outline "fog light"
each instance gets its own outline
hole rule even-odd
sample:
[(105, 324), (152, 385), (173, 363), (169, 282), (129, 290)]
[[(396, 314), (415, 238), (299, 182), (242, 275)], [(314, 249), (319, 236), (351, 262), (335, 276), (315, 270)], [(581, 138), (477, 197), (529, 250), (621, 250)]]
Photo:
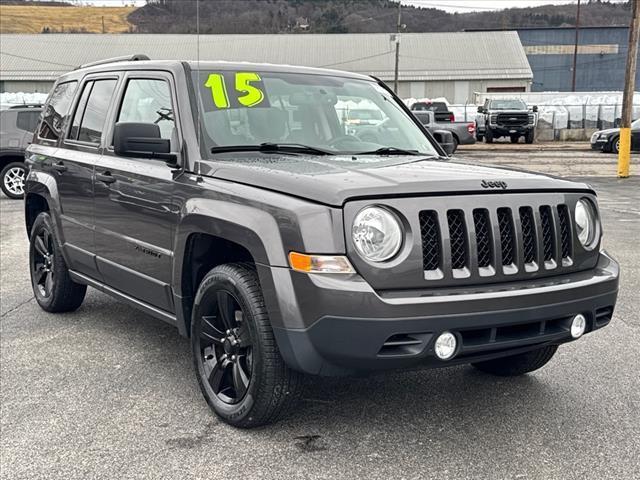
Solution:
[(573, 318), (570, 331), (571, 335), (574, 339), (581, 337), (584, 333), (586, 329), (586, 319), (582, 314), (578, 314)]
[(435, 350), (436, 356), (442, 360), (447, 360), (453, 357), (456, 352), (457, 344), (457, 340), (454, 334), (450, 332), (445, 332), (438, 336), (435, 342)]

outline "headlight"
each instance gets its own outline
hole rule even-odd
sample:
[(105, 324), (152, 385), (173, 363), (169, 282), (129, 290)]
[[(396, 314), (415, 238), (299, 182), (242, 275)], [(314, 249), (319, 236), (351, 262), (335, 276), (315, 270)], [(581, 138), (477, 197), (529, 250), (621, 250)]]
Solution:
[(575, 210), (575, 221), (578, 239), (585, 249), (591, 250), (596, 242), (597, 227), (595, 210), (591, 202), (585, 199), (582, 199), (577, 202)]
[(354, 220), (352, 230), (352, 238), (358, 252), (364, 259), (373, 262), (382, 262), (390, 259), (396, 255), (402, 246), (402, 239), (403, 235), (400, 223), (396, 216), (387, 209), (379, 207), (366, 207), (357, 214)]

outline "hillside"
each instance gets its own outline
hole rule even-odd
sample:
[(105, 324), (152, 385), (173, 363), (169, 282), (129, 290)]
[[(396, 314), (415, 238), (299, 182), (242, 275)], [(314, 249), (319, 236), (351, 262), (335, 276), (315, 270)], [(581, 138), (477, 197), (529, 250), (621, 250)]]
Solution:
[(105, 33), (120, 33), (127, 32), (134, 28), (127, 20), (127, 16), (136, 9), (132, 7), (87, 7), (63, 6), (22, 5), (0, 4), (0, 33), (7, 33), (77, 32), (94, 33), (101, 33), (103, 29), (103, 18)]
[[(200, 32), (206, 33), (343, 33), (388, 32), (395, 31), (397, 18), (397, 3), (387, 0), (208, 0), (200, 3)], [(574, 25), (576, 5), (546, 5), (533, 8), (513, 8), (497, 12), (489, 11), (454, 14), (431, 8), (404, 7), (403, 21), (407, 26), (407, 32), (452, 31), (483, 28), (509, 28), (531, 26), (553, 26)], [(136, 10), (129, 18), (139, 32), (160, 33), (192, 33), (196, 31), (196, 20), (195, 2), (186, 0), (147, 0), (148, 4)], [(583, 1), (582, 25), (628, 25), (630, 17), (630, 3), (613, 3), (599, 0)]]
[[(397, 3), (389, 0), (202, 0), (200, 4), (200, 33), (367, 33), (396, 31)], [(24, 0), (0, 0), (0, 33), (79, 32), (103, 32), (103, 19), (106, 33), (134, 32), (145, 33), (196, 33), (196, 12), (194, 0), (147, 0), (147, 5), (139, 8), (129, 7), (82, 7), (58, 2), (60, 6), (54, 6), (50, 3)], [(403, 7), (403, 20), (407, 32), (461, 31), (467, 29), (500, 29), (522, 27), (542, 27), (573, 26), (575, 19), (575, 5), (546, 5), (533, 8), (513, 8), (495, 12), (488, 11), (452, 14), (433, 8), (418, 8), (407, 6)], [(631, 3), (613, 3), (603, 0), (583, 0), (582, 25), (628, 25)]]

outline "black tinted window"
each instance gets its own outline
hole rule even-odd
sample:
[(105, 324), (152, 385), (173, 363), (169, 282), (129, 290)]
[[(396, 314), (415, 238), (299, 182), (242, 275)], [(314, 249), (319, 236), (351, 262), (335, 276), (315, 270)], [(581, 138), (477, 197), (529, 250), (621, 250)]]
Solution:
[(85, 111), (86, 106), (89, 95), (95, 82), (91, 81), (85, 84), (79, 101), (76, 107), (75, 113), (73, 117), (72, 124), (69, 133), (68, 138), (75, 140), (77, 141), (80, 124)]
[(52, 140), (58, 140), (63, 126), (64, 120), (67, 114), (76, 89), (77, 82), (68, 82), (57, 85), (50, 96), (44, 111), (43, 118), (39, 133), (40, 138)]
[(34, 132), (36, 130), (37, 126), (40, 116), (40, 111), (27, 111), (23, 112), (18, 112), (17, 116), (17, 120), (16, 124), (18, 129), (30, 132)]
[(79, 128), (77, 140), (92, 143), (99, 143), (105, 123), (108, 110), (117, 81), (111, 80), (99, 80), (95, 81), (89, 95)]

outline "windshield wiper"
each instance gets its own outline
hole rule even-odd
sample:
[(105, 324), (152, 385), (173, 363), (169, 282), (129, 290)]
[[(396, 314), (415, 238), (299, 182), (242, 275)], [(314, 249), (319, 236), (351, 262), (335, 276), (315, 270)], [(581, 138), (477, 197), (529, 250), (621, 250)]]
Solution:
[(373, 151), (359, 152), (355, 155), (425, 155), (416, 150), (407, 150), (394, 147), (383, 147)]
[(258, 145), (238, 145), (220, 146), (212, 147), (210, 150), (211, 153), (218, 153), (239, 152), (248, 151), (271, 152), (307, 153), (317, 155), (336, 155), (332, 152), (315, 147), (293, 143), (276, 143), (266, 142)]

